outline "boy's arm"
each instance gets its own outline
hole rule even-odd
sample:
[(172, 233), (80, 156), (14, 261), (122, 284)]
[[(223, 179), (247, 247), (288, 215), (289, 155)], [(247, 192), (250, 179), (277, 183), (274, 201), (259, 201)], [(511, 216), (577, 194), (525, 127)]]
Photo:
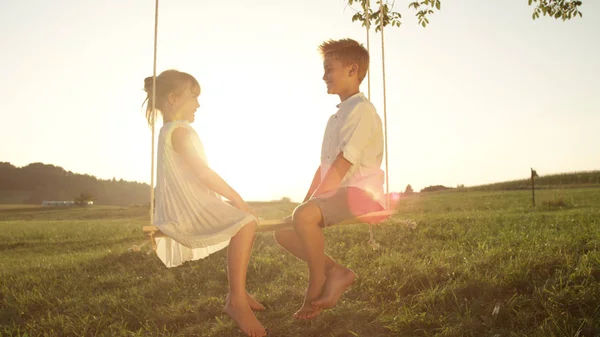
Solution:
[(318, 196), (339, 188), (341, 182), (351, 167), (359, 162), (361, 157), (373, 134), (377, 122), (375, 115), (361, 109), (361, 107), (357, 107), (348, 117), (340, 132), (339, 137), (342, 141), (343, 145), (335, 160), (323, 179), (321, 184), (314, 193), (313, 196)]
[(172, 141), (175, 151), (183, 155), (183, 157), (186, 163), (202, 182), (210, 189), (229, 200), (236, 207), (253, 214), (254, 213), (235, 190), (231, 187), (215, 172), (211, 169), (202, 161), (193, 147), (189, 139), (188, 131), (182, 128), (176, 128), (172, 134)]
[(334, 190), (339, 187), (341, 182), (352, 165), (352, 163), (345, 158), (343, 152), (340, 152), (337, 156), (324, 178), (320, 185), (317, 187), (312, 196), (319, 196), (326, 193)]
[(309, 200), (319, 185), (321, 178), (321, 166), (319, 166), (316, 171), (315, 173), (309, 189), (303, 201), (303, 203)]

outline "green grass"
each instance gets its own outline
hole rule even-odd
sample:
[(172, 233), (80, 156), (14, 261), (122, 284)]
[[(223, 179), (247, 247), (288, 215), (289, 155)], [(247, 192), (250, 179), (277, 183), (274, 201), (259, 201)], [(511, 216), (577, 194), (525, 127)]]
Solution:
[[(290, 317), (302, 302), (307, 276), (305, 265), (281, 251), (269, 233), (259, 233), (248, 271), (248, 288), (269, 310), (256, 314), (275, 336), (600, 336), (600, 189), (542, 190), (536, 193), (537, 209), (532, 209), (530, 191), (462, 192), (415, 194), (400, 201), (398, 215), (374, 230), (381, 248), (374, 251), (368, 243), (368, 225), (354, 225), (326, 230), (327, 252), (359, 273), (359, 278), (335, 309), (327, 311), (314, 321), (301, 323)], [(0, 210), (0, 336), (241, 336), (231, 319), (221, 312), (227, 290), (225, 250), (203, 260), (167, 270), (155, 256), (128, 251), (129, 247), (143, 242), (141, 226), (147, 223), (147, 208), (94, 207), (89, 208), (55, 209), (36, 208)], [(261, 203), (254, 206), (264, 218), (279, 217), (293, 209), (293, 203)], [(401, 222), (408, 218), (418, 222), (418, 227), (412, 231)]]

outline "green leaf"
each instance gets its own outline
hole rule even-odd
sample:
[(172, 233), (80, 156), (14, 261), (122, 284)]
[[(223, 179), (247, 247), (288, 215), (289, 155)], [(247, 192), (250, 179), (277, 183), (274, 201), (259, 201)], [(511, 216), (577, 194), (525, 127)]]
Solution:
[(437, 10), (440, 10), (441, 8), (441, 3), (439, 0), (436, 2), (436, 6)]
[(425, 27), (426, 27), (426, 25), (425, 21), (422, 21), (422, 26)]
[(529, 0), (528, 3), (529, 6), (533, 5), (532, 4), (532, 0)]

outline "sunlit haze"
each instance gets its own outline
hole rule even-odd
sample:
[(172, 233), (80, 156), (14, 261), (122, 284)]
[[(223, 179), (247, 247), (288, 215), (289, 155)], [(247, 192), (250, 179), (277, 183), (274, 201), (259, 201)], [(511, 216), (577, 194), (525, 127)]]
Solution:
[[(390, 191), (402, 191), (408, 183), (417, 191), (429, 185), (474, 185), (528, 177), (530, 166), (541, 174), (600, 169), (600, 80), (600, 3), (590, 0), (583, 0), (583, 17), (567, 21), (543, 18), (533, 21), (527, 0), (493, 1), (444, 1), (426, 29), (418, 25), (408, 1), (396, 1), (394, 9), (403, 13), (403, 26), (385, 29), (385, 47)], [(329, 116), (335, 112), (339, 98), (327, 94), (322, 78), (322, 61), (316, 47), (325, 39), (350, 37), (366, 44), (366, 30), (351, 19), (356, 10), (339, 0), (274, 1), (199, 1), (160, 1), (158, 48), (158, 71), (173, 68), (193, 74), (201, 84), (200, 108), (192, 125), (203, 140), (211, 167), (247, 200), (270, 200), (289, 197), (298, 202), (304, 197), (319, 161), (322, 136)], [(0, 5), (0, 92), (2, 99), (0, 131), (0, 160), (21, 166), (37, 161), (102, 178), (150, 182), (150, 132), (142, 109), (144, 77), (152, 76), (154, 1), (30, 1), (3, 0)], [(384, 119), (380, 34), (371, 33), (371, 99)], [(367, 94), (367, 80), (360, 89)]]

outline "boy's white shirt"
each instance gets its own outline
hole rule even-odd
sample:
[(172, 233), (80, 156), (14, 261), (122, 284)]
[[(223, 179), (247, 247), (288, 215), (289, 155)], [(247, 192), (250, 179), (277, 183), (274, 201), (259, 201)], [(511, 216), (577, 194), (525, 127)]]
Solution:
[(383, 135), (381, 119), (372, 103), (362, 93), (358, 93), (337, 105), (338, 111), (329, 118), (323, 140), (321, 154), (321, 182), (338, 155), (341, 151), (345, 159), (353, 164), (341, 182), (340, 187), (357, 187), (368, 193), (385, 208), (386, 201), (383, 189), (384, 179), (384, 173), (381, 168), (383, 157)]

